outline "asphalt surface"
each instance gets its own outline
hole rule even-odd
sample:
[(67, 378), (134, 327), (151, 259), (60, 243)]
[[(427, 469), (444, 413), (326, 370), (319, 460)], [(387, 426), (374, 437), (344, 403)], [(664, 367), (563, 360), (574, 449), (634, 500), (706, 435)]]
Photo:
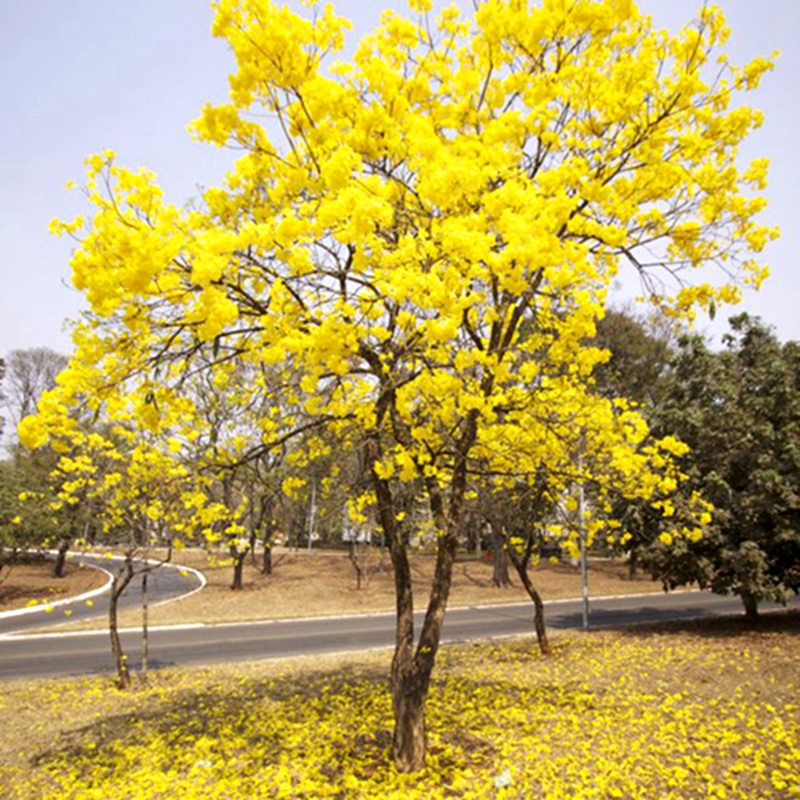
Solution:
[[(155, 668), (177, 665), (208, 664), (390, 647), (394, 638), (394, 614), (368, 615), (214, 625), (197, 625), (150, 629), (149, 666)], [(107, 632), (72, 633), (0, 636), (0, 679), (106, 673), (113, 669)], [(590, 624), (592, 629), (640, 623), (714, 617), (742, 613), (741, 602), (736, 598), (715, 596), (707, 592), (678, 592), (674, 593), (597, 599), (592, 601)], [(449, 609), (442, 636), (445, 643), (532, 633), (532, 606), (528, 603)], [(546, 622), (551, 629), (581, 628), (582, 606), (580, 600), (546, 603)], [(131, 667), (139, 669), (140, 631), (124, 631), (122, 639)], [(791, 607), (800, 608), (796, 597)], [(764, 610), (776, 607), (765, 603)]]
[[(58, 622), (84, 620), (108, 615), (111, 576), (121, 568), (122, 558), (110, 558), (100, 555), (70, 556), (68, 560), (84, 564), (88, 568), (99, 569), (107, 574), (107, 583), (105, 589), (49, 605), (45, 611), (41, 607), (22, 609), (12, 612), (0, 613), (0, 635), (51, 627)], [(153, 605), (186, 595), (201, 588), (204, 584), (204, 577), (199, 573), (179, 565), (163, 564), (149, 571), (147, 583), (148, 604)], [(133, 579), (120, 597), (118, 607), (120, 611), (141, 606), (141, 576)], [(137, 559), (136, 564), (137, 572), (141, 572), (145, 562)]]

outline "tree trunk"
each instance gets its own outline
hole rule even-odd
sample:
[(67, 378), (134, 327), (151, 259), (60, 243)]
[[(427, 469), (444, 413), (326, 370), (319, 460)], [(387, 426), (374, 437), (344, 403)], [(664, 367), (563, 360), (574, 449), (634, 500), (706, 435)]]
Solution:
[(249, 537), (249, 550), (251, 557), (251, 562), (253, 567), (256, 568), (257, 566), (256, 545), (257, 547), (257, 531), (255, 527), (253, 527), (250, 532)]
[(388, 481), (377, 476), (373, 467), (379, 457), (379, 444), (374, 440), (370, 444), (371, 478), (376, 495), (378, 518), (388, 541), (394, 576), (396, 604), (396, 632), (390, 679), (394, 721), (392, 756), (396, 768), (402, 772), (416, 771), (424, 767), (426, 746), (424, 708), (428, 683), (420, 680), (419, 665), (414, 650), (413, 592), (410, 565), (403, 531), (396, 517), (393, 492)]
[(465, 528), (467, 539), (466, 547), (469, 553), (475, 555), (480, 555), (481, 535), (481, 526), (479, 518), (473, 516), (469, 517), (465, 524)]
[[(456, 447), (458, 455), (453, 466), (447, 510), (438, 480), (429, 474), (424, 479), (432, 515), (438, 532), (437, 558), (428, 606), (417, 646), (414, 647), (413, 590), (405, 531), (397, 519), (395, 498), (390, 481), (377, 475), (376, 465), (381, 459), (380, 425), (386, 413), (392, 410), (393, 388), (381, 396), (376, 409), (376, 428), (367, 444), (368, 461), (377, 503), (378, 518), (388, 540), (394, 572), (396, 601), (396, 640), (391, 673), (391, 690), (394, 714), (393, 759), (396, 768), (402, 772), (418, 771), (424, 767), (426, 751), (425, 704), (439, 643), (451, 584), (460, 527), (463, 522), (463, 503), (467, 482), (467, 463), (466, 456), (477, 436), (477, 412), (470, 412)], [(402, 421), (392, 418), (397, 430), (402, 429)]]
[(533, 584), (528, 573), (528, 566), (533, 546), (533, 536), (527, 540), (525, 552), (521, 555), (511, 548), (507, 550), (511, 561), (522, 583), (534, 605), (534, 627), (540, 651), (544, 656), (551, 653), (546, 631), (543, 600)]
[(148, 594), (148, 576), (149, 572), (146, 568), (142, 574), (141, 591), (142, 631), (141, 656), (141, 676), (146, 679), (148, 669), (149, 653), (149, 617)]
[(534, 626), (540, 651), (544, 655), (549, 655), (551, 651), (547, 637), (545, 622), (543, 600), (531, 581), (527, 569), (520, 573), (520, 578), (534, 605)]
[(239, 590), (243, 589), (243, 571), (245, 560), (247, 555), (247, 551), (239, 552), (231, 548), (231, 554), (234, 563), (233, 578), (231, 588), (233, 590)]
[(629, 551), (628, 562), (628, 577), (630, 581), (635, 580), (637, 576), (639, 556), (639, 552), (636, 546)]
[[(261, 565), (261, 572), (265, 575), (271, 575), (273, 571), (273, 558), (272, 550), (277, 530), (277, 526), (274, 519), (270, 515), (265, 515), (265, 520), (262, 528), (263, 534), (262, 539), (263, 549)], [(270, 505), (269, 509), (271, 513), (272, 508)]]
[(755, 596), (749, 593), (743, 593), (741, 596), (745, 611), (745, 615), (747, 619), (754, 620), (759, 618), (758, 601)]
[(414, 658), (404, 659), (396, 649), (392, 665), (391, 682), (392, 701), (395, 723), (393, 739), (393, 758), (395, 766), (400, 772), (411, 772), (420, 770), (424, 767), (426, 751), (425, 707), (430, 675), (425, 676)]
[[(413, 650), (413, 613), (411, 576), (406, 548), (395, 522), (390, 540), (398, 603), (398, 636), (392, 667), (392, 695), (395, 724), (393, 740), (393, 759), (397, 770), (408, 772), (421, 770), (425, 764), (426, 748), (425, 705), (440, 639), (451, 584), (461, 518), (460, 501), (465, 483), (454, 479), (454, 489), (450, 501), (449, 514), (445, 514), (444, 503), (440, 488), (434, 477), (427, 477), (426, 487), (434, 519), (440, 532), (435, 571), (425, 618), (417, 646)], [(401, 598), (407, 598), (407, 602), (401, 603)]]
[(363, 570), (360, 564), (357, 551), (357, 544), (354, 538), (350, 543), (348, 550), (349, 559), (354, 569), (356, 576), (356, 587), (358, 591), (362, 588), (362, 582)]
[(272, 553), (272, 547), (271, 543), (265, 541), (263, 550), (261, 572), (265, 575), (271, 575), (273, 570)]
[(508, 588), (511, 584), (508, 567), (508, 555), (506, 550), (503, 546), (503, 538), (492, 528), (491, 535), (492, 558), (493, 568), (492, 584), (499, 588)]
[(62, 539), (59, 545), (54, 566), (53, 574), (55, 578), (63, 578), (64, 574), (67, 554), (73, 537), (69, 536)]
[(127, 662), (127, 658), (122, 648), (118, 628), (118, 602), (121, 595), (134, 576), (133, 562), (131, 556), (127, 555), (124, 564), (114, 576), (112, 583), (109, 604), (109, 632), (111, 641), (112, 653), (114, 657), (118, 679), (118, 684), (121, 689), (129, 688), (131, 681), (130, 672)]

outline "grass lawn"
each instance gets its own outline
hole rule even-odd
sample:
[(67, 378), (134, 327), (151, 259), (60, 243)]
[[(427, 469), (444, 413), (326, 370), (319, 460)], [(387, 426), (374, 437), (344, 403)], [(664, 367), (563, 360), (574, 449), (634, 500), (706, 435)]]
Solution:
[(389, 654), (383, 651), (364, 655), (272, 661), (210, 669), (160, 671), (128, 693), (118, 691), (109, 677), (3, 683), (0, 705), (4, 725), (0, 743), (0, 796), (9, 800), (107, 798), (489, 798), (786, 798), (800, 795), (800, 613), (766, 614), (757, 628), (739, 620), (697, 622), (583, 635), (568, 632), (555, 637), (555, 654), (541, 658), (531, 638), (444, 648), (440, 654), (428, 707), (429, 759), (426, 771), (412, 776), (396, 774), (389, 761), (391, 718), (386, 688)]

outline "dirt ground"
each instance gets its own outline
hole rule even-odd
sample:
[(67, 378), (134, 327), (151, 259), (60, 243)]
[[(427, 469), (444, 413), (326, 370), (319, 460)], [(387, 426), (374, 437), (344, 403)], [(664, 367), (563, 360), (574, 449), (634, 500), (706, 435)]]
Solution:
[(53, 562), (40, 563), (7, 565), (0, 570), (0, 612), (21, 608), (41, 603), (49, 603), (57, 600), (82, 594), (102, 586), (107, 582), (107, 576), (100, 571), (67, 563), (64, 578), (54, 578), (53, 573)]
[[(302, 550), (279, 550), (274, 554), (272, 575), (264, 575), (249, 560), (245, 568), (243, 590), (231, 591), (232, 566), (225, 562), (222, 555), (210, 555), (202, 551), (184, 551), (173, 555), (173, 562), (200, 570), (209, 581), (203, 590), (186, 598), (150, 607), (150, 625), (227, 622), (389, 611), (394, 608), (393, 576), (388, 554), (369, 548), (358, 557), (362, 572), (361, 589), (357, 585), (356, 571), (345, 551), (309, 552)], [(492, 568), (488, 560), (465, 556), (456, 563), (450, 600), (450, 607), (513, 602), (527, 602), (529, 598), (511, 569), (512, 586), (498, 589), (491, 584)], [(623, 560), (591, 560), (589, 577), (590, 595), (597, 596), (661, 591), (661, 586), (644, 575), (632, 581), (627, 576), (627, 566)], [(544, 600), (572, 598), (581, 596), (580, 569), (569, 564), (544, 562), (530, 570), (534, 581)], [(435, 561), (432, 555), (414, 554), (412, 560), (416, 606), (424, 609)], [(140, 614), (133, 611), (121, 614), (120, 624), (125, 627), (138, 627)], [(76, 590), (85, 591), (85, 583), (77, 583), (84, 573), (75, 571), (66, 581), (65, 588), (73, 581)], [(105, 626), (104, 619), (93, 623), (72, 623), (70, 630)], [(67, 624), (54, 614), (54, 623)], [(0, 599), (0, 610), (8, 607)], [(40, 596), (34, 590), (28, 598)], [(18, 601), (25, 606), (20, 594)]]

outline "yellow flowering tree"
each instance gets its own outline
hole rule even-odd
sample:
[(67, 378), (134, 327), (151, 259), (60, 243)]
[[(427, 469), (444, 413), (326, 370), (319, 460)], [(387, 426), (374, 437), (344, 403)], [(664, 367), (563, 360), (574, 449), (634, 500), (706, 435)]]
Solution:
[[(151, 173), (125, 170), (107, 152), (90, 158), (86, 193), (95, 207), (93, 220), (54, 224), (81, 241), (72, 261), (74, 282), (90, 303), (68, 376), (49, 398), (49, 407), (20, 434), (32, 444), (56, 433), (73, 394), (81, 391), (152, 430), (165, 427), (193, 435), (196, 410), (184, 387), (197, 368), (224, 382), (234, 364), (251, 371), (250, 392), (262, 393), (257, 436), (238, 456), (244, 460), (282, 444), (299, 431), (310, 434), (303, 458), (313, 460), (324, 446), (321, 427), (363, 448), (379, 520), (390, 545), (397, 591), (397, 643), (392, 668), (395, 764), (406, 771), (421, 767), (425, 754), (425, 701), (440, 637), (471, 473), (476, 464), (510, 480), (574, 453), (581, 437), (592, 440), (592, 470), (611, 470), (624, 491), (646, 499), (669, 482), (669, 444), (643, 446), (647, 427), (634, 412), (592, 396), (589, 376), (604, 353), (588, 344), (620, 266), (639, 271), (648, 299), (680, 317), (736, 299), (743, 284), (759, 285), (767, 270), (752, 258), (775, 233), (757, 222), (767, 163), (737, 166), (737, 147), (762, 118), (738, 99), (773, 65), (765, 58), (734, 68), (718, 50), (728, 36), (721, 11), (708, 5), (676, 36), (655, 29), (632, 1), (484, 0), (467, 19), (454, 6), (431, 19), (429, 0), (410, 0), (411, 19), (389, 11), (347, 62), (331, 58), (343, 48), (349, 24), (326, 5), (308, 19), (268, 0), (217, 0), (213, 34), (226, 40), (237, 61), (228, 104), (206, 107), (192, 129), (197, 139), (240, 151), (223, 185), (204, 192), (201, 204), (183, 210), (166, 202)], [(415, 641), (406, 524), (397, 493), (405, 486), (421, 487), (438, 535), (435, 577), (424, 622)]]
[[(122, 553), (122, 561), (114, 571), (109, 594), (108, 627), (120, 688), (130, 686), (131, 675), (118, 630), (118, 603), (124, 591), (137, 579), (141, 581), (142, 600), (143, 672), (147, 669), (145, 657), (148, 636), (147, 619), (147, 587), (149, 574), (171, 560), (174, 546), (182, 547), (193, 538), (198, 519), (211, 514), (217, 519), (221, 511), (205, 503), (205, 494), (195, 489), (204, 478), (189, 474), (185, 464), (143, 432), (128, 430), (118, 425), (112, 430), (87, 432), (76, 427), (68, 439), (62, 437), (53, 442), (58, 449), (69, 447), (60, 457), (50, 477), (57, 497), (50, 505), (55, 511), (64, 510), (70, 525), (69, 546), (73, 548), (106, 546)], [(150, 545), (158, 545), (160, 554), (156, 558)], [(192, 501), (198, 494), (202, 500), (199, 508)]]

